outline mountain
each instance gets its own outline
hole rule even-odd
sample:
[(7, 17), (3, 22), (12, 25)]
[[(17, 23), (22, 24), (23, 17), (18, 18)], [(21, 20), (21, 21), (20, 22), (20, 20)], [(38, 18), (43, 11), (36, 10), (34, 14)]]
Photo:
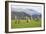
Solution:
[(13, 10), (11, 11), (20, 12), (24, 12), (30, 15), (32, 15), (37, 14), (37, 15), (41, 14), (41, 13), (33, 9), (27, 8), (16, 8)]
[[(19, 18), (24, 19), (26, 18), (21, 18), (23, 15), (23, 17), (27, 17), (25, 16), (30, 17), (32, 16), (34, 18), (38, 17), (41, 18), (41, 13), (40, 13), (37, 11), (32, 9), (26, 8), (25, 9), (21, 8), (17, 8), (13, 11), (12, 9), (11, 13), (12, 19), (16, 19), (15, 18), (16, 15), (19, 20)], [(30, 18), (30, 19), (31, 19), (32, 18)]]
[[(26, 9), (30, 11), (30, 15), (39, 15), (42, 14), (37, 11), (32, 9)], [(28, 12), (28, 14), (29, 14), (29, 13)]]

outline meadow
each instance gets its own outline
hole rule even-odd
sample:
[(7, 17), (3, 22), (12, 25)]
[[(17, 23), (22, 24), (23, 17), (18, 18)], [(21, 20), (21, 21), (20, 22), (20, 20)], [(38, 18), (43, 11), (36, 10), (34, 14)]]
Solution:
[(11, 20), (11, 28), (32, 28), (37, 27), (41, 27), (41, 20)]

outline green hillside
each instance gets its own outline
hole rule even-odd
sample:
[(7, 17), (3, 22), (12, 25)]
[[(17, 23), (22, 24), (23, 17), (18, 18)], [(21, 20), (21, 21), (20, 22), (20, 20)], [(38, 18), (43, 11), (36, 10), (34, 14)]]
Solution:
[(28, 28), (37, 27), (41, 27), (41, 20), (12, 20), (11, 23), (11, 28)]

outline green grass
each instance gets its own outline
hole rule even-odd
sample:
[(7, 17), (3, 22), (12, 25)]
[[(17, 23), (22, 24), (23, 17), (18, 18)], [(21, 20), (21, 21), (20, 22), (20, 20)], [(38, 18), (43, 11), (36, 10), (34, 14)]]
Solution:
[(17, 20), (19, 21), (15, 20), (12, 20), (11, 23), (11, 28), (28, 28), (37, 27), (41, 27), (41, 20), (28, 20), (28, 23), (27, 20)]

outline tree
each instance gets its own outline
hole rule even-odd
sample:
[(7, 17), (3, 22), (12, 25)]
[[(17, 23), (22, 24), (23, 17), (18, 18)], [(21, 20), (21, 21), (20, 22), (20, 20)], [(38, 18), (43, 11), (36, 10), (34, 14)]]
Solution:
[(26, 16), (27, 24), (28, 22), (28, 17)]

